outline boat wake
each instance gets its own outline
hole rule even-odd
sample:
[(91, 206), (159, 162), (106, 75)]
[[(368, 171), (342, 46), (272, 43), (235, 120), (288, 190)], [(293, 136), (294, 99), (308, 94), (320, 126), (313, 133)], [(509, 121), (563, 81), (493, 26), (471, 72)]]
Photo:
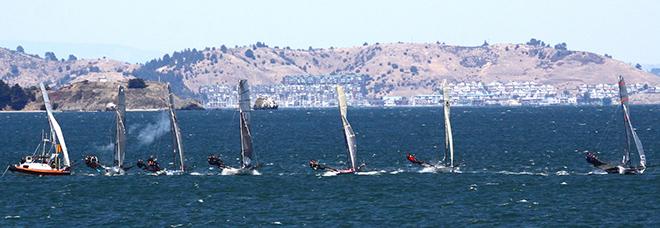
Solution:
[(548, 174), (546, 173), (536, 173), (525, 171), (518, 172), (504, 171), (500, 171), (495, 173), (498, 173), (496, 174), (513, 175), (523, 175), (540, 176), (548, 176)]
[(396, 169), (398, 170), (391, 171), (388, 173), (394, 175), (404, 172), (404, 170), (402, 169)]
[(364, 175), (368, 176), (373, 175), (379, 175), (385, 173), (387, 173), (387, 171), (383, 170), (379, 170), (375, 171), (369, 171), (361, 172), (357, 172), (354, 174), (360, 175)]
[(323, 173), (319, 176), (329, 177), (327, 176), (335, 176), (339, 175), (339, 172), (331, 171), (327, 171)]
[(462, 173), (459, 168), (456, 168), (452, 169), (452, 168), (440, 165), (433, 165), (435, 166), (430, 166), (424, 167), (417, 172), (422, 173)]
[(587, 175), (607, 175), (608, 173), (606, 171), (602, 170), (594, 170), (592, 171), (587, 173)]
[[(351, 174), (367, 176), (376, 175), (380, 175), (384, 173), (388, 173), (386, 170), (376, 170), (374, 171), (361, 171), (353, 173), (349, 173)], [(327, 171), (319, 175), (322, 176), (326, 177), (330, 176), (337, 176), (341, 174), (343, 174), (342, 173), (335, 171)], [(402, 170), (398, 170), (396, 171), (390, 172), (390, 174), (396, 174), (402, 172)]]
[(232, 168), (228, 167), (223, 169), (220, 175), (226, 175), (224, 176), (231, 175), (253, 175), (257, 176), (262, 174), (261, 173), (254, 169), (244, 169)]
[(162, 170), (160, 171), (155, 173), (156, 175), (161, 176), (161, 175), (168, 176), (176, 176), (186, 174), (183, 171), (179, 170)]

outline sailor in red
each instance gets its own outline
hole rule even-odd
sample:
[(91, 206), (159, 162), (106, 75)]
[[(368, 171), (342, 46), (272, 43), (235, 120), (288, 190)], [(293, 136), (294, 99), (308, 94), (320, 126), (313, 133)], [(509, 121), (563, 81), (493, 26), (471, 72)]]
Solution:
[(408, 152), (406, 157), (411, 163), (422, 166), (431, 166), (427, 162), (419, 160), (412, 154)]

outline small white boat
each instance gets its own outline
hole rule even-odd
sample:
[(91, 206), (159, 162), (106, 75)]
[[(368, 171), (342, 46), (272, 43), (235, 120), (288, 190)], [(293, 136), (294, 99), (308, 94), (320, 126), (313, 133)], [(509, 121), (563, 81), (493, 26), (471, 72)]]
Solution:
[(41, 83), (40, 86), (48, 118), (50, 129), (49, 134), (43, 134), (41, 142), (33, 154), (22, 158), (20, 164), (11, 165), (8, 169), (13, 172), (37, 175), (71, 175), (71, 164), (69, 158), (68, 151), (60, 125), (54, 117), (51, 104), (47, 92), (43, 83)]

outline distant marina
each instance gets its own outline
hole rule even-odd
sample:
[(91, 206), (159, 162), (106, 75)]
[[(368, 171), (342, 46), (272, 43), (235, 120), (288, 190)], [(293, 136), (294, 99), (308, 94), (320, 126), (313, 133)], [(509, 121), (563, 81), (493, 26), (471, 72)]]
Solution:
[[(345, 87), (348, 104), (355, 107), (440, 106), (444, 103), (440, 88), (435, 89), (432, 94), (421, 94), (410, 96), (383, 96), (379, 98), (368, 97), (369, 92), (367, 87), (371, 81), (369, 75), (321, 75), (317, 76), (285, 76), (280, 84), (266, 85), (252, 85), (253, 99), (260, 98), (271, 98), (282, 108), (321, 107), (337, 107), (335, 86), (340, 85)], [(470, 82), (448, 83), (452, 103), (456, 106), (543, 106), (566, 105), (615, 105), (619, 102), (617, 84), (600, 84), (590, 85), (584, 84), (572, 89), (560, 89), (551, 85), (546, 85), (534, 82)], [(201, 87), (200, 92), (205, 108), (237, 108), (237, 89), (233, 86), (220, 84)], [(638, 83), (629, 85), (629, 94), (660, 94), (660, 86), (653, 86)]]

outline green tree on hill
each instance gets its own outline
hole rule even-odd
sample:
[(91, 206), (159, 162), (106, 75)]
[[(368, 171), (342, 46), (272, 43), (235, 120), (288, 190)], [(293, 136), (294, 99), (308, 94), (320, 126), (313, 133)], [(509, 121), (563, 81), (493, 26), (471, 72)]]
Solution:
[(256, 45), (257, 48), (264, 48), (268, 47), (265, 43), (261, 42), (257, 42)]
[(10, 107), (14, 110), (22, 110), (28, 102), (29, 98), (23, 89), (17, 84), (16, 84), (10, 88)]
[(20, 53), (24, 53), (24, 48), (20, 45), (19, 44), (16, 48), (16, 51)]
[(247, 49), (249, 50), (246, 50), (244, 54), (245, 54), (245, 56), (254, 60), (255, 58), (253, 51), (251, 49)]
[(58, 59), (54, 53), (55, 52), (45, 52), (44, 56), (47, 61), (58, 61)]
[(169, 65), (171, 62), (171, 58), (169, 54), (165, 54), (162, 59), (162, 63), (165, 65)]
[(72, 54), (71, 53), (68, 57), (68, 61), (76, 61), (77, 59), (77, 57)]
[(543, 46), (542, 42), (543, 43), (541, 40), (538, 40), (534, 38), (531, 38), (533, 39), (529, 39), (531, 40), (525, 44), (533, 46), (539, 46), (539, 45)]
[(20, 72), (17, 66), (12, 64), (11, 66), (10, 64), (10, 74), (13, 76), (18, 76)]
[(11, 100), (10, 91), (10, 87), (2, 80), (0, 80), (0, 110), (4, 109), (6, 106), (10, 104)]
[(553, 47), (557, 50), (567, 50), (567, 45), (564, 41), (563, 43), (557, 44)]
[(147, 86), (144, 80), (140, 78), (133, 78), (135, 79), (130, 79), (128, 83), (128, 88), (137, 89), (146, 88)]

